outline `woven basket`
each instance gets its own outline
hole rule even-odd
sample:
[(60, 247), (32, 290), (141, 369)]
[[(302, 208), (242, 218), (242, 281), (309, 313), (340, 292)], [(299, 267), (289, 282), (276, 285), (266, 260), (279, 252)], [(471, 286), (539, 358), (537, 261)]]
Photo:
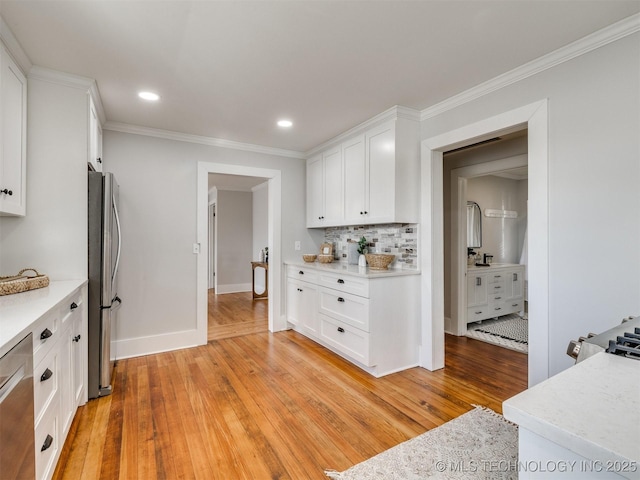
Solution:
[(333, 255), (318, 255), (318, 257), (317, 258), (319, 263), (332, 263), (334, 259)]
[(303, 260), (308, 263), (312, 263), (316, 261), (317, 255), (315, 254), (303, 254)]
[[(25, 291), (47, 287), (49, 284), (49, 278), (47, 275), (39, 274), (34, 268), (28, 268), (19, 271), (17, 276), (0, 277), (0, 296), (20, 293)], [(35, 275), (24, 275), (25, 273), (30, 271), (35, 273)]]
[(396, 256), (392, 254), (365, 254), (366, 259), (370, 269), (377, 270), (387, 270), (390, 263), (392, 263)]

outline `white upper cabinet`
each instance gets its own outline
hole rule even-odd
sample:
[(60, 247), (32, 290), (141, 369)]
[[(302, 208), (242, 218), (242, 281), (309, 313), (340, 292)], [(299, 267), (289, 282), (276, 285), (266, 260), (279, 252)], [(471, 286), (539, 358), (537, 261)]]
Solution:
[(0, 49), (0, 190), (0, 215), (24, 216), (26, 212), (26, 115), (27, 87), (26, 79), (3, 45)]
[(343, 166), (340, 146), (326, 151), (319, 155), (307, 160), (307, 227), (321, 227), (339, 224), (343, 221)]
[(365, 158), (365, 140), (364, 135), (359, 135), (350, 141), (343, 143), (342, 147), (344, 162), (345, 181), (344, 196), (345, 201), (344, 203), (345, 221), (348, 223), (362, 223), (368, 212), (368, 208), (367, 194), (368, 190), (367, 179), (367, 170)]
[[(322, 227), (367, 224), (396, 223), (417, 223), (419, 213), (419, 123), (417, 117), (398, 114), (394, 119), (375, 126), (329, 149), (310, 159), (307, 164), (307, 227)], [(318, 179), (321, 159), (324, 174), (322, 185)], [(342, 178), (338, 172), (341, 165)]]
[(89, 163), (95, 171), (101, 172), (103, 171), (102, 162), (102, 132), (100, 122), (94, 102), (89, 94), (89, 137), (88, 142), (89, 146), (88, 159)]

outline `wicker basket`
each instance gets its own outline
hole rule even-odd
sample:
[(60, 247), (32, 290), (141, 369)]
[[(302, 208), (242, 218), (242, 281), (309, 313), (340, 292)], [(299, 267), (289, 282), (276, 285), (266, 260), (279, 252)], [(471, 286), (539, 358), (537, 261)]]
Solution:
[(302, 256), (304, 261), (308, 263), (312, 263), (316, 261), (317, 255), (315, 254), (303, 254)]
[[(0, 277), (0, 296), (14, 294), (36, 289), (47, 287), (49, 284), (49, 278), (47, 275), (39, 274), (34, 268), (29, 268), (19, 271), (17, 276)], [(35, 275), (24, 275), (25, 272), (35, 272)]]
[(318, 261), (321, 263), (332, 263), (334, 259), (333, 255), (318, 255)]
[(387, 270), (390, 263), (392, 263), (396, 256), (392, 254), (365, 254), (366, 259), (370, 269), (377, 270)]

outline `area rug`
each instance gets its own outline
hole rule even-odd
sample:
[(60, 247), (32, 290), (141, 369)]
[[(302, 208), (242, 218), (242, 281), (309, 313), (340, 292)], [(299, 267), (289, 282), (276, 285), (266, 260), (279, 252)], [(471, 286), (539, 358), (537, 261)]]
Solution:
[(518, 314), (511, 314), (494, 319), (469, 324), (466, 336), (472, 338), (528, 354), (528, 320), (519, 316)]
[(449, 479), (517, 479), (518, 443), (518, 431), (516, 426), (488, 408), (476, 406), (475, 409), (421, 435), (398, 445), (354, 466), (343, 472), (329, 470), (324, 473), (330, 478), (338, 480), (388, 480)]

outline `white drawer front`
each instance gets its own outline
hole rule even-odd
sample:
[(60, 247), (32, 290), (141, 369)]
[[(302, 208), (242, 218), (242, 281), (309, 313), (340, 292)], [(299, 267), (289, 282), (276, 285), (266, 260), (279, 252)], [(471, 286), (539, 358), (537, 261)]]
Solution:
[(56, 308), (38, 321), (32, 328), (33, 348), (34, 353), (33, 364), (36, 365), (41, 362), (56, 341), (59, 335), (60, 319), (60, 310)]
[(486, 306), (479, 307), (472, 307), (468, 309), (467, 314), (467, 323), (474, 322), (486, 319), (486, 318), (490, 318), (489, 311), (490, 307)]
[(40, 421), (35, 428), (35, 445), (36, 467), (36, 479), (42, 479), (51, 478), (55, 466), (55, 462), (60, 445), (59, 411), (60, 407), (58, 396), (56, 401), (49, 405)]
[(487, 281), (489, 284), (498, 283), (502, 283), (504, 284), (506, 276), (509, 275), (509, 272), (495, 272), (493, 273), (488, 273), (487, 276)]
[(318, 274), (316, 270), (309, 268), (300, 266), (290, 265), (287, 268), (287, 276), (290, 278), (294, 278), (303, 281), (315, 283), (318, 278)]
[(490, 296), (498, 294), (504, 294), (505, 292), (505, 283), (503, 282), (496, 282), (492, 283), (488, 283), (488, 295)]
[(519, 312), (523, 310), (524, 310), (524, 301), (522, 300), (509, 300), (505, 302), (505, 309), (510, 313)]
[(81, 315), (82, 308), (82, 297), (81, 292), (77, 292), (76, 294), (63, 301), (60, 307), (61, 326), (62, 324), (61, 330), (64, 330), (65, 326), (72, 322), (76, 316)]
[(59, 350), (57, 348), (51, 350), (44, 360), (34, 367), (34, 410), (37, 423), (44, 410), (58, 392), (60, 379), (60, 359), (58, 358)]
[(498, 304), (502, 304), (505, 300), (505, 294), (501, 293), (496, 293), (492, 292), (489, 296), (488, 301), (490, 306)]
[(339, 291), (368, 298), (369, 296), (369, 279), (342, 275), (334, 273), (319, 272), (319, 284), (323, 286), (339, 290)]
[(319, 312), (367, 332), (369, 331), (369, 300), (358, 296), (340, 292), (329, 288), (320, 287), (319, 304)]
[(340, 352), (369, 367), (369, 334), (342, 322), (336, 320), (327, 316), (320, 314), (320, 335), (323, 340)]

